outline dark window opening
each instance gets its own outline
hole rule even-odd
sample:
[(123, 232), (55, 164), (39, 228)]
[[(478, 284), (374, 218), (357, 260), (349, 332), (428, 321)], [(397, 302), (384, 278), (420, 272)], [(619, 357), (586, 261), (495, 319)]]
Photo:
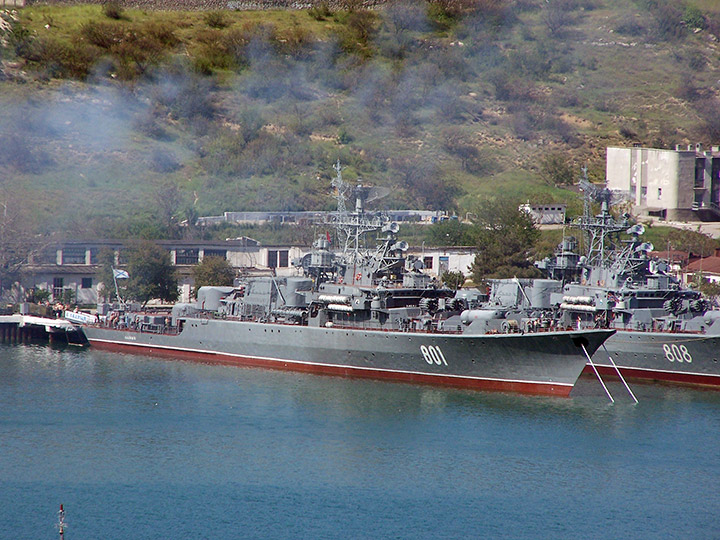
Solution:
[(218, 257), (224, 259), (228, 258), (227, 257), (227, 250), (219, 249), (205, 249), (204, 252), (204, 257)]
[(54, 277), (53, 280), (53, 297), (58, 298), (62, 297), (63, 291), (64, 282), (64, 278), (60, 277)]
[(176, 251), (176, 265), (191, 265), (199, 263), (199, 249), (181, 249)]
[(67, 246), (63, 248), (62, 255), (62, 264), (85, 264), (86, 260), (85, 258), (86, 254), (86, 250), (84, 246)]

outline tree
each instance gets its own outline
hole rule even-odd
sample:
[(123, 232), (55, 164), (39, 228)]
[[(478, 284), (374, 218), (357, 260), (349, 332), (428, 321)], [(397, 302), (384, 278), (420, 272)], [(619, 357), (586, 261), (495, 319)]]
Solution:
[(536, 277), (540, 275), (529, 256), (540, 235), (528, 214), (518, 209), (518, 204), (510, 201), (485, 201), (476, 212), (476, 222), (477, 253), (471, 267), (472, 278), (478, 285), (490, 278)]
[(458, 290), (465, 284), (466, 278), (462, 271), (446, 271), (442, 273), (440, 278), (443, 283), (449, 288), (453, 290)]
[(36, 237), (31, 229), (32, 225), (32, 219), (28, 219), (29, 212), (24, 199), (22, 195), (12, 192), (4, 186), (0, 186), (0, 291), (11, 288), (13, 284), (19, 281), (22, 268), (27, 262), (31, 253), (40, 251), (44, 247), (42, 242), (38, 242)]
[[(116, 291), (113, 275), (113, 269), (115, 266), (115, 255), (114, 250), (108, 247), (103, 247), (98, 254), (98, 258), (99, 268), (97, 273), (97, 277), (100, 284), (98, 287), (98, 297), (107, 302), (115, 298), (118, 291)], [(118, 282), (118, 287), (124, 291), (125, 287), (124, 283)]]
[(667, 233), (666, 241), (670, 249), (674, 249), (682, 251), (702, 257), (710, 256), (718, 246), (718, 241), (707, 235), (697, 231), (678, 229), (673, 229)]
[(203, 258), (201, 262), (193, 268), (192, 274), (195, 284), (195, 291), (204, 286), (232, 286), (236, 273), (233, 267), (225, 258), (212, 256)]
[(150, 299), (159, 299), (165, 301), (176, 301), (178, 297), (178, 282), (176, 272), (172, 265), (169, 252), (151, 241), (140, 241), (129, 249), (127, 271), (129, 275), (128, 286), (128, 297), (135, 299), (143, 303), (143, 308)]
[(427, 238), (429, 244), (439, 246), (465, 246), (472, 245), (476, 242), (473, 235), (474, 231), (474, 226), (462, 222), (458, 219), (447, 219), (447, 220), (434, 224), (427, 228)]

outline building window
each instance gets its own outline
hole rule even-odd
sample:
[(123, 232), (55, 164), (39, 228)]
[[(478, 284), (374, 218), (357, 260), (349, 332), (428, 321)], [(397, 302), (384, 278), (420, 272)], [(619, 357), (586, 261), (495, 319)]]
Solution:
[(267, 266), (270, 268), (283, 268), (288, 267), (289, 255), (288, 250), (268, 250), (268, 262)]
[(662, 188), (658, 188), (658, 198), (659, 200), (662, 196)]
[(449, 257), (445, 256), (441, 256), (439, 259), (439, 272), (437, 273), (441, 274), (449, 270)]
[(704, 188), (704, 180), (706, 161), (703, 157), (696, 159), (695, 178), (695, 188)]
[(199, 262), (199, 249), (181, 249), (176, 251), (176, 265), (193, 265)]
[(62, 297), (63, 291), (64, 282), (64, 278), (60, 277), (53, 277), (53, 297), (57, 299)]
[(81, 288), (84, 289), (91, 289), (93, 285), (92, 280), (93, 282), (92, 277), (88, 277), (86, 278), (82, 278), (81, 281)]
[(204, 252), (204, 257), (218, 257), (224, 259), (228, 258), (227, 257), (227, 250), (219, 249), (205, 249)]
[(98, 260), (99, 250), (98, 248), (90, 248), (90, 264), (98, 264)]
[(63, 248), (62, 255), (62, 264), (85, 264), (86, 260), (85, 258), (86, 252), (86, 248), (83, 246), (67, 246)]
[(427, 257), (423, 257), (423, 264), (426, 269), (432, 269), (433, 267), (433, 257), (431, 256), (425, 256)]

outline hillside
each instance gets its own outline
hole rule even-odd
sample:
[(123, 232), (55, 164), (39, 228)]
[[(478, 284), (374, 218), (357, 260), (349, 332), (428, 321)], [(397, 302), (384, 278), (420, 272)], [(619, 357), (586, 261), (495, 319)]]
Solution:
[(710, 1), (683, 4), (659, 0), (515, 0), (394, 2), (370, 11), (319, 6), (309, 10), (231, 11), (170, 11), (125, 9), (118, 5), (34, 5), (4, 16), (0, 104), (0, 158), (3, 204), (37, 233), (60, 232), (73, 236), (165, 236), (178, 234), (177, 222), (231, 210), (302, 210), (332, 207), (329, 184), (334, 161), (341, 160), (347, 177), (391, 188), (391, 195), (377, 203), (386, 207), (417, 207), (471, 213), (484, 198), (571, 202), (579, 210), (576, 193), (564, 188), (586, 164), (592, 180), (603, 180), (605, 146), (638, 144), (659, 147), (700, 142), (706, 146), (720, 143), (719, 55), (720, 16)]

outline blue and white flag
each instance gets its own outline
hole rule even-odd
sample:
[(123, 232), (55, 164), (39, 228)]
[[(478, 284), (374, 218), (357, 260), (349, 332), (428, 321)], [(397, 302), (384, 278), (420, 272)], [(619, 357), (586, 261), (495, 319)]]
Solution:
[(125, 270), (121, 270), (113, 268), (113, 277), (116, 279), (127, 279), (129, 278), (129, 274)]

